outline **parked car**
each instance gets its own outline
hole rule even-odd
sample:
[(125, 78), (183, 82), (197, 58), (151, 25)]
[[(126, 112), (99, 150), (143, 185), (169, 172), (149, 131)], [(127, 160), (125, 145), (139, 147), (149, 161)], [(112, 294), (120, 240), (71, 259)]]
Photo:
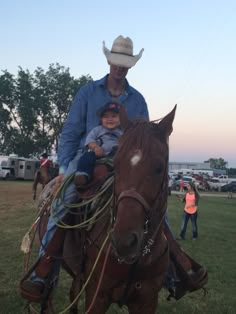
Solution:
[(236, 192), (236, 181), (231, 181), (231, 182), (222, 186), (221, 189), (222, 192)]
[(207, 180), (207, 182), (209, 186), (210, 191), (221, 191), (222, 186), (226, 184), (222, 182), (221, 181), (221, 180), (217, 178), (214, 178)]
[(194, 178), (190, 176), (184, 176), (180, 179), (175, 181), (174, 184), (174, 189), (178, 191), (180, 190), (180, 181), (183, 180), (184, 182), (184, 188), (186, 191), (187, 187), (187, 184), (190, 182), (194, 182), (194, 183), (197, 187), (199, 186), (199, 182)]

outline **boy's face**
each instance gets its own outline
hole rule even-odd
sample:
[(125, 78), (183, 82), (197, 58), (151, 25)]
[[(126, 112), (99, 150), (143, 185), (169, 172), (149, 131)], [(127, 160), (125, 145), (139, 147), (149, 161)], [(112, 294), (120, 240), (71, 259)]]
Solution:
[(120, 124), (119, 114), (112, 111), (107, 111), (102, 115), (101, 120), (102, 126), (108, 129), (112, 129), (117, 128)]

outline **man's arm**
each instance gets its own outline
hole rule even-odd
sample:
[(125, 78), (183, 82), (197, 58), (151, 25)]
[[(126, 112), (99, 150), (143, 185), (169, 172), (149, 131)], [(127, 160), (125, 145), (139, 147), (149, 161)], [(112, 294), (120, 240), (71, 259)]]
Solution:
[(60, 173), (64, 173), (66, 170), (70, 162), (75, 156), (79, 147), (82, 135), (86, 132), (87, 103), (87, 99), (88, 99), (85, 87), (82, 87), (76, 96), (73, 102), (68, 116), (63, 127), (59, 142), (58, 153), (58, 160), (60, 168)]

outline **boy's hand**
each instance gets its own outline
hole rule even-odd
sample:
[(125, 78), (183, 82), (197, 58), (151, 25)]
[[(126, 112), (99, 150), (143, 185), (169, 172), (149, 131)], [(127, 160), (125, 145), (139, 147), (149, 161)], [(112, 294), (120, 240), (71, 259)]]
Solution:
[(105, 154), (104, 153), (103, 149), (99, 146), (95, 148), (94, 151), (94, 152), (97, 157), (101, 157)]

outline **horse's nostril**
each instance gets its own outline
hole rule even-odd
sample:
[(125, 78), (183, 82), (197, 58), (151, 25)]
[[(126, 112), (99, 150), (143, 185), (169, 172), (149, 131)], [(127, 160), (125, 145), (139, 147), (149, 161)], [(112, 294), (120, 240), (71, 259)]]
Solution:
[(137, 242), (138, 242), (138, 238), (136, 234), (134, 233), (132, 233), (132, 235), (131, 233), (127, 239), (127, 247), (132, 247), (136, 246)]

